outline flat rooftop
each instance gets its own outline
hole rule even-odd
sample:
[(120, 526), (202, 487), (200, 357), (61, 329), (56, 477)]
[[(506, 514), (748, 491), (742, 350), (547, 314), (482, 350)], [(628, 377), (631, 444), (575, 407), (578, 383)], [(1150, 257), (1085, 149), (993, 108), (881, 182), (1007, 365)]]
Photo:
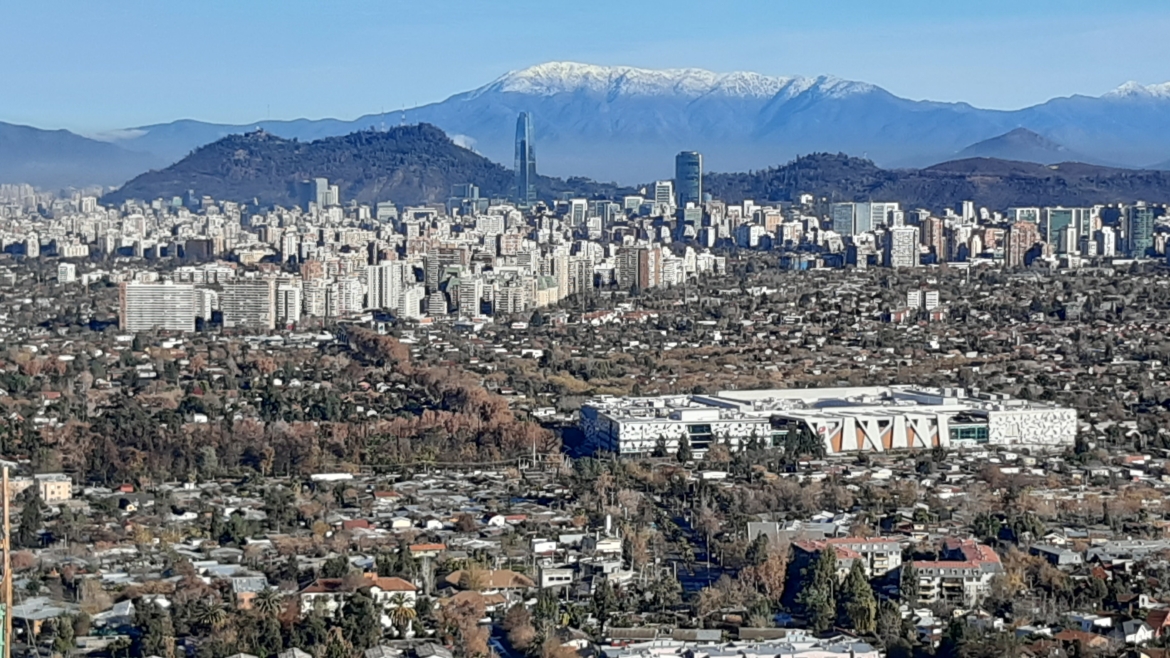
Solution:
[(1017, 399), (1001, 394), (984, 394), (959, 388), (935, 388), (906, 385), (883, 386), (788, 389), (729, 390), (707, 395), (670, 395), (650, 397), (618, 397), (604, 396), (588, 400), (588, 405), (617, 420), (727, 420), (770, 417), (774, 415), (813, 416), (898, 416), (914, 414), (916, 409), (922, 414), (1036, 410), (1061, 408), (1049, 403)]

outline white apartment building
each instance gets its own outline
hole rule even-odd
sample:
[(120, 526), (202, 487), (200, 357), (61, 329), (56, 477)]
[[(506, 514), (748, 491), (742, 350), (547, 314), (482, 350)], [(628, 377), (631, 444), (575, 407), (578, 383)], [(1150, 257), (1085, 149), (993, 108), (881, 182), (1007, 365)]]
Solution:
[(303, 311), (303, 291), (300, 279), (291, 281), (279, 283), (276, 290), (276, 314), (277, 320), (282, 326), (295, 325), (300, 322)]
[(276, 306), (276, 281), (271, 279), (254, 279), (225, 284), (220, 299), (220, 304), (224, 328), (241, 328), (271, 330), (275, 328), (277, 319)]
[(62, 284), (68, 284), (76, 281), (76, 266), (71, 263), (61, 263), (58, 265), (57, 276), (58, 282)]
[(919, 232), (916, 226), (900, 226), (890, 228), (887, 238), (888, 244), (886, 263), (889, 268), (910, 268), (919, 266), (920, 262), (919, 255)]
[(189, 284), (129, 282), (123, 282), (120, 287), (119, 296), (120, 313), (119, 318), (119, 326), (123, 331), (134, 332), (148, 331), (156, 329), (187, 332), (195, 330), (196, 304), (195, 287)]

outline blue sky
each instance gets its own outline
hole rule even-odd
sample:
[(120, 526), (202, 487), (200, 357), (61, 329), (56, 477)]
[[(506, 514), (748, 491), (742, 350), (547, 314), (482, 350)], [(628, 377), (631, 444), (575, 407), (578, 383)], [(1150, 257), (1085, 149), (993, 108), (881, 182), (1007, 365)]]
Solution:
[(0, 121), (90, 132), (189, 118), (219, 122), (245, 123), (266, 118), (347, 118), (431, 102), (482, 85), (508, 71), (555, 59), (652, 67), (700, 67), (718, 71), (749, 70), (775, 75), (832, 75), (873, 83), (908, 98), (968, 102), (981, 107), (1012, 109), (1075, 93), (1099, 95), (1128, 80), (1150, 83), (1170, 81), (1170, 60), (1162, 36), (1170, 32), (1170, 4), (1164, 0), (982, 0), (978, 2), (901, 0), (737, 1), (645, 0), (566, 2), (559, 0), (384, 0), (377, 2), (290, 0), (113, 0), (3, 0), (0, 60), (3, 64)]

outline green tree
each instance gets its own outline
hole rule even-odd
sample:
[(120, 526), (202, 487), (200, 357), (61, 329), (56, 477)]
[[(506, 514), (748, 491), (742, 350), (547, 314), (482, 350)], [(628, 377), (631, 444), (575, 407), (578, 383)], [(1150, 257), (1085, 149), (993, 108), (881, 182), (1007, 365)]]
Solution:
[(227, 609), (222, 600), (217, 597), (215, 598), (202, 600), (197, 603), (194, 610), (193, 619), (198, 623), (212, 630), (217, 630), (223, 627), (227, 622), (229, 618), (229, 614)]
[(403, 634), (417, 618), (417, 612), (411, 605), (405, 594), (401, 593), (396, 593), (390, 599), (388, 603), (390, 607), (389, 616), (393, 625)]
[(284, 602), (281, 593), (277, 590), (267, 586), (266, 588), (257, 593), (254, 603), (255, 608), (262, 616), (274, 618), (284, 609)]
[(936, 658), (964, 658), (970, 654), (968, 650), (969, 641), (965, 621), (961, 619), (954, 619), (949, 624), (935, 653)]
[(689, 439), (690, 438), (684, 433), (679, 440), (676, 455), (677, 461), (681, 463), (686, 463), (692, 461), (693, 457), (693, 453)]
[(22, 548), (40, 548), (40, 537), (39, 532), (42, 528), (43, 520), (41, 510), (42, 501), (39, 495), (38, 488), (35, 484), (29, 489), (33, 494), (26, 499), (20, 517), (19, 526), (15, 534), (15, 543)]
[(558, 620), (559, 606), (559, 600), (554, 591), (547, 589), (542, 589), (537, 597), (537, 601), (533, 608), (532, 615), (533, 619), (538, 626), (544, 623), (554, 623)]
[(74, 648), (75, 644), (74, 622), (74, 618), (68, 615), (64, 615), (56, 619), (56, 636), (54, 640), (54, 650), (59, 653), (64, 655)]
[(260, 658), (270, 658), (280, 653), (284, 648), (283, 636), (280, 622), (273, 616), (264, 616), (259, 620), (252, 648), (252, 652)]
[(986, 541), (997, 539), (1003, 524), (996, 515), (985, 513), (981, 513), (976, 516), (972, 523), (974, 535)]
[(756, 566), (760, 565), (768, 558), (769, 550), (769, 537), (765, 534), (761, 533), (756, 538), (748, 547), (745, 554), (745, 559), (749, 565)]
[(398, 562), (396, 553), (384, 552), (378, 555), (375, 559), (375, 571), (379, 577), (390, 577), (395, 575), (397, 571)]
[(839, 607), (838, 618), (842, 623), (860, 633), (869, 633), (874, 631), (876, 626), (877, 602), (870, 584), (867, 579), (862, 561), (858, 558), (853, 564), (842, 586), (838, 603)]
[(381, 615), (375, 603), (366, 591), (359, 591), (349, 597), (342, 609), (341, 628), (344, 633), (344, 637), (357, 649), (363, 651), (376, 645), (381, 638)]
[(660, 435), (656, 440), (654, 449), (651, 454), (652, 457), (657, 458), (664, 458), (668, 456), (668, 452), (666, 442), (664, 437)]
[(606, 628), (609, 618), (618, 608), (618, 600), (617, 595), (611, 583), (606, 579), (593, 595), (593, 601), (594, 613), (599, 622), (600, 627), (602, 631)]
[(173, 655), (175, 639), (175, 632), (170, 615), (166, 610), (153, 603), (147, 603), (137, 607), (135, 611), (135, 626), (140, 630), (141, 634), (135, 638), (132, 653), (136, 655), (169, 657)]
[(325, 578), (341, 578), (347, 575), (351, 571), (351, 566), (347, 555), (339, 555), (325, 561), (321, 566), (320, 577)]
[(835, 551), (832, 547), (827, 547), (818, 554), (810, 569), (806, 569), (802, 590), (798, 596), (798, 602), (802, 607), (812, 629), (818, 632), (826, 631), (832, 627), (836, 615), (837, 571), (837, 563)]
[(914, 566), (912, 561), (907, 560), (902, 564), (899, 582), (899, 596), (902, 602), (906, 603), (912, 606), (917, 604), (919, 596), (919, 580), (916, 568)]

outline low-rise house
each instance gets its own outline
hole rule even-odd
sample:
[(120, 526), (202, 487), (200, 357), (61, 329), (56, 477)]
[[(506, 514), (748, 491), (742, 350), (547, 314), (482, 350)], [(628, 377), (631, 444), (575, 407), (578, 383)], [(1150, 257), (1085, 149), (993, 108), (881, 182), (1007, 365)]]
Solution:
[[(413, 608), (417, 600), (417, 587), (405, 580), (395, 577), (380, 577), (375, 574), (366, 573), (359, 582), (352, 578), (319, 578), (300, 591), (301, 611), (302, 615), (306, 615), (315, 610), (319, 610), (322, 614), (332, 617), (344, 606), (347, 599), (360, 589), (367, 588), (371, 597), (384, 613), (396, 607)], [(383, 615), (383, 625), (389, 625), (389, 620)]]
[(500, 570), (458, 570), (449, 574), (444, 580), (448, 585), (462, 589), (473, 589), (483, 591), (500, 591), (504, 592), (536, 588), (536, 583), (526, 576), (510, 570), (502, 569)]
[(373, 599), (385, 609), (400, 607), (414, 608), (417, 598), (418, 588), (410, 582), (398, 577), (382, 577), (374, 573), (367, 573), (363, 575), (368, 582), (369, 591)]
[(1116, 628), (1112, 634), (1113, 637), (1130, 645), (1141, 646), (1155, 639), (1154, 629), (1148, 624), (1141, 620), (1128, 620), (1123, 622)]
[(1069, 567), (1083, 564), (1084, 560), (1081, 553), (1063, 547), (1040, 544), (1033, 544), (1029, 549), (1029, 553), (1034, 556), (1038, 556), (1043, 558), (1055, 567)]
[(547, 588), (560, 587), (571, 585), (574, 580), (575, 572), (572, 568), (556, 567), (549, 567), (547, 568), (541, 568), (539, 574), (539, 586), (543, 589)]
[(48, 473), (46, 474), (37, 474), (30, 478), (26, 477), (13, 478), (9, 480), (9, 492), (11, 496), (16, 496), (35, 485), (39, 496), (45, 504), (55, 505), (72, 499), (72, 482), (68, 475), (61, 473)]
[(267, 578), (260, 576), (243, 576), (229, 578), (236, 607), (241, 610), (248, 610), (252, 608), (252, 603), (258, 593), (269, 587)]

